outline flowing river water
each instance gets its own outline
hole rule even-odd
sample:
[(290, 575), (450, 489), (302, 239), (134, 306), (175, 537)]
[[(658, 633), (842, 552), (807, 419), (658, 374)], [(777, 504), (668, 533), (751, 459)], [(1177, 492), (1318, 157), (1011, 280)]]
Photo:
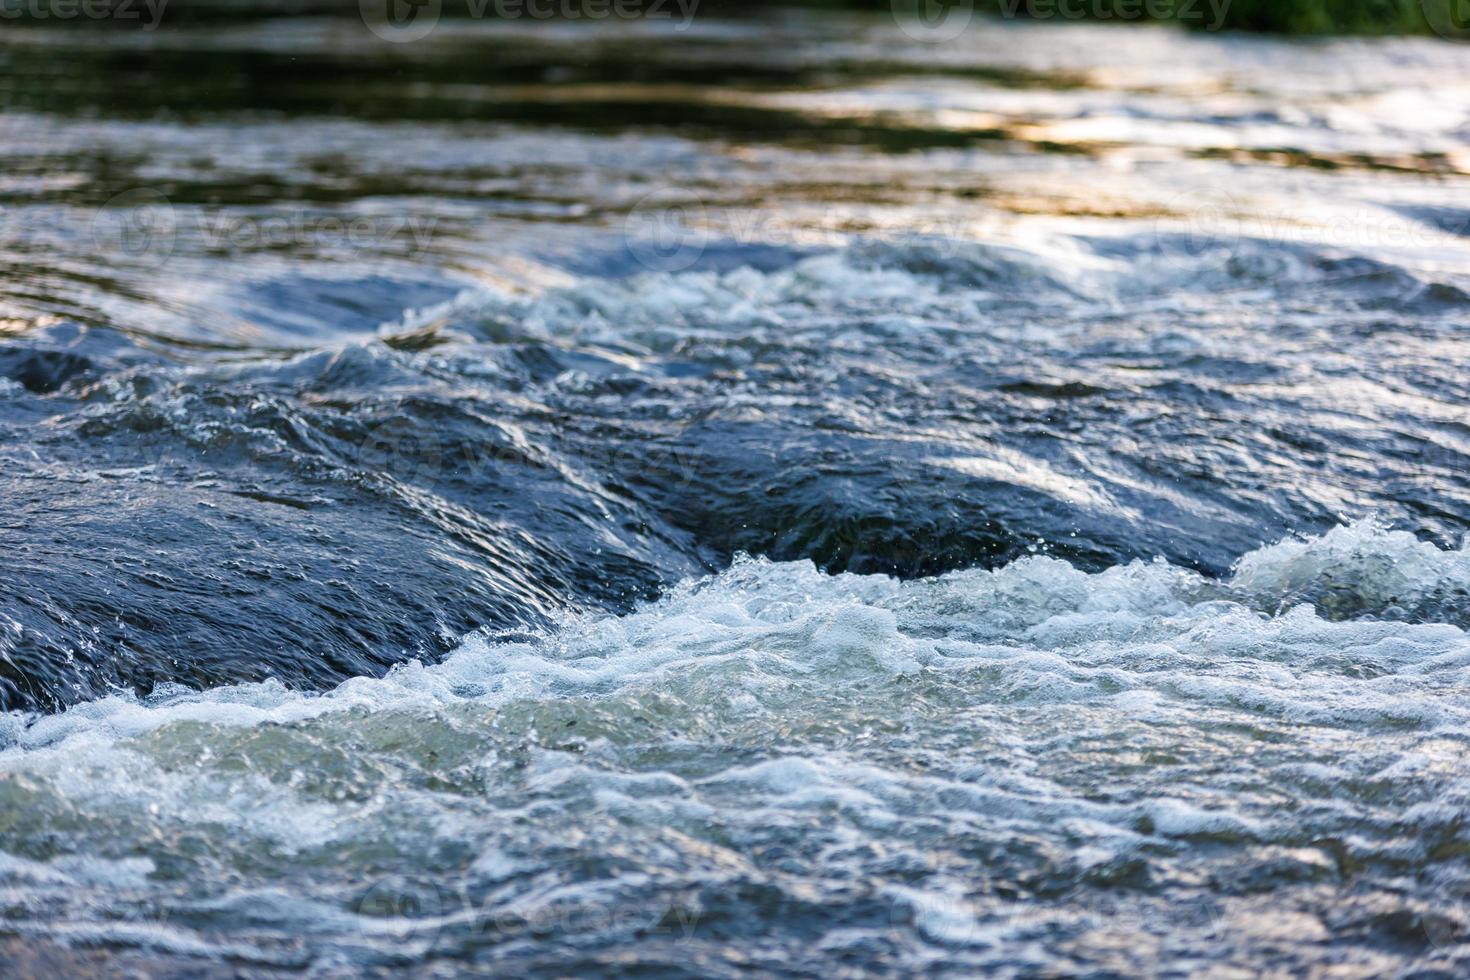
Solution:
[(1152, 28), (979, 21), (941, 44), (884, 16), (768, 14), (741, 19), (448, 23), (413, 44), (385, 43), (355, 19), (302, 17), (141, 30), (10, 29), (0, 40), (0, 539), (0, 959), (12, 972), (176, 976), (520, 975), (1464, 976), (1470, 961), (1470, 333), (1470, 50), (1441, 40), (1291, 41)]

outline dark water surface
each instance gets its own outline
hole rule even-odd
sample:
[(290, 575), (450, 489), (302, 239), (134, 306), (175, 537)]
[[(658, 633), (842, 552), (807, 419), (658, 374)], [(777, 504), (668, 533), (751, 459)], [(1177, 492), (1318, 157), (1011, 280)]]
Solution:
[(943, 45), (915, 40), (885, 17), (768, 16), (748, 20), (450, 23), (415, 44), (385, 44), (352, 19), (307, 17), (141, 31), (13, 30), (0, 38), (0, 536), (8, 562), (0, 625), (0, 960), (21, 971), (345, 976), (366, 971), (683, 974), (898, 972), (1019, 975), (1462, 975), (1470, 966), (1470, 693), (1470, 377), (1470, 56), (1439, 41), (1296, 42), (1139, 29), (983, 22)]

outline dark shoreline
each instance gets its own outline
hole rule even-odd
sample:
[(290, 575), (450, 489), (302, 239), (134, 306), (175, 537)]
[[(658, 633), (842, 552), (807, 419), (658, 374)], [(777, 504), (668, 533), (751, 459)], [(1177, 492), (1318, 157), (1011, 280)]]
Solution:
[[(951, 0), (938, 12), (924, 13), (926, 0), (649, 0), (648, 9), (676, 19), (686, 16), (729, 19), (782, 11), (861, 11), (942, 22), (947, 17), (977, 15), (995, 19), (1026, 19), (1061, 22), (1176, 23), (1190, 30), (1247, 32), (1296, 36), (1439, 36), (1454, 40), (1470, 40), (1470, 19), (1456, 9), (1457, 0), (1300, 0), (1284, 3), (1268, 0)], [(92, 4), (123, 12), (123, 16), (99, 17), (78, 14), (79, 0), (8, 0), (0, 5), (6, 27), (60, 27), (84, 30), (162, 29), (193, 25), (250, 22), (282, 17), (360, 17), (359, 4), (353, 0), (89, 0)], [(522, 18), (548, 23), (566, 19), (565, 10), (600, 9), (614, 0), (443, 0), (440, 15), (447, 19)], [(156, 23), (148, 25), (155, 7), (159, 13)], [(410, 6), (416, 0), (396, 0)]]

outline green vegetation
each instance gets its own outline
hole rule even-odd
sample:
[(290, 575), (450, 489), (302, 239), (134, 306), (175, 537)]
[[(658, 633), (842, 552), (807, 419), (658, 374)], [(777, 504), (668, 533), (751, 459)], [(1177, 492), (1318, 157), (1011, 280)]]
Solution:
[[(1470, 0), (973, 0), (974, 8), (994, 15), (1059, 20), (1085, 17), (1116, 21), (1173, 20), (1194, 29), (1226, 29), (1291, 34), (1434, 34), (1470, 40)], [(954, 7), (966, 0), (863, 0), (799, 0), (796, 5), (880, 9), (896, 4), (899, 9), (913, 10), (915, 2), (936, 15), (946, 7)], [(709, 7), (729, 12), (740, 6), (750, 9), (751, 2), (736, 3), (731, 0), (705, 0)], [(762, 4), (757, 0), (757, 6), (780, 6), (779, 2)]]
[(1470, 19), (1470, 0), (1232, 0), (1224, 18), (1226, 28), (1294, 34), (1411, 34), (1431, 32), (1430, 14), (1441, 16), (1441, 23), (1449, 23), (1455, 7), (1463, 7), (1460, 20)]

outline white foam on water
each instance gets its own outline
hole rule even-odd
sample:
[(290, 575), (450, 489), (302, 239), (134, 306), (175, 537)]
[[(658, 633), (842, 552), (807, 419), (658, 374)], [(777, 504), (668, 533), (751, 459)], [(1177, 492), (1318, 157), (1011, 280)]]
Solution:
[[(641, 891), (759, 879), (820, 906), (851, 876), (879, 880), (899, 866), (919, 875), (951, 848), (1011, 847), (1068, 875), (1098, 874), (1127, 860), (1153, 864), (1159, 880), (1222, 872), (1208, 842), (1245, 861), (1256, 850), (1332, 839), (1356, 859), (1427, 877), (1443, 848), (1461, 845), (1470, 778), (1459, 762), (1470, 734), (1470, 639), (1456, 623), (1375, 620), (1406, 597), (1470, 587), (1466, 556), (1366, 522), (1251, 552), (1223, 582), (1155, 560), (1090, 574), (1045, 556), (918, 581), (820, 573), (808, 563), (739, 559), (725, 573), (686, 584), (628, 616), (579, 616), (533, 642), (474, 635), (440, 665), (413, 663), (312, 696), (269, 682), (140, 698), (118, 695), (29, 721), (9, 716), (0, 781), (8, 821), (0, 882), (35, 913), (24, 927), (63, 942), (104, 941), (211, 957), (253, 942), (269, 957), (280, 932), (316, 935), (321, 957), (379, 949), (382, 930), (340, 935), (354, 914), (351, 882), (417, 865), (514, 908), (545, 875), (592, 903), (591, 887)], [(933, 906), (926, 889), (892, 883), (887, 901), (915, 910), (918, 934), (941, 944), (979, 932), (963, 906)], [(1334, 622), (1306, 603), (1282, 604), (1327, 577), (1363, 614)], [(170, 909), (166, 933), (97, 920), (109, 903)], [(256, 900), (228, 899), (186, 868), (234, 864)], [(614, 866), (580, 883), (566, 875), (570, 853)], [(274, 920), (256, 907), (278, 892), (300, 899)], [(473, 914), (459, 908), (435, 927), (453, 936)], [(789, 855), (774, 867), (762, 856), (775, 834)], [(642, 871), (616, 870), (627, 847)]]

